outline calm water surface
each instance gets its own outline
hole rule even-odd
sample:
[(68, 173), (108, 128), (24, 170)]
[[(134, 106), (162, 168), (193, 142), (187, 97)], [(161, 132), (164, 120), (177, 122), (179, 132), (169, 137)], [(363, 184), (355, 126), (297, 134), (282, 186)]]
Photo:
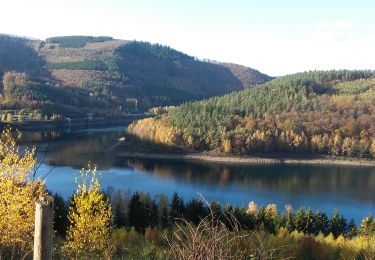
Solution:
[(285, 204), (290, 204), (295, 208), (303, 207), (322, 210), (331, 214), (336, 207), (346, 218), (354, 218), (357, 223), (365, 216), (369, 214), (375, 215), (375, 167), (342, 166), (280, 165), (255, 165), (251, 166), (204, 163), (178, 162), (150, 160), (129, 160), (113, 156), (110, 152), (125, 130), (125, 126), (112, 128), (53, 132), (37, 132), (25, 134), (25, 143), (36, 145), (45, 159), (39, 170), (40, 175), (45, 177), (48, 189), (61, 194), (67, 198), (74, 192), (76, 185), (74, 181), (80, 170), (89, 160), (97, 165), (103, 189), (119, 189), (148, 192), (153, 195), (164, 193), (170, 197), (176, 191), (187, 200), (201, 193), (206, 199), (246, 206), (252, 199), (258, 204), (276, 203), (282, 211)]

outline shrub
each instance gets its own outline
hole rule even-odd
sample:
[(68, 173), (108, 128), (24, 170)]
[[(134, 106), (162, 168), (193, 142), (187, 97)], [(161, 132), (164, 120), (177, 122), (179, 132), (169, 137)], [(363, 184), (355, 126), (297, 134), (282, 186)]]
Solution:
[(35, 153), (35, 149), (20, 152), (17, 142), (21, 135), (19, 132), (13, 133), (9, 127), (3, 131), (0, 137), (0, 257), (11, 258), (20, 258), (28, 253), (32, 252), (32, 247), (34, 232), (34, 219), (35, 201), (41, 196), (45, 195), (44, 183), (38, 178), (34, 178), (33, 173), (36, 162)]
[(68, 217), (70, 222), (70, 225), (67, 231), (67, 236), (65, 249), (67, 254), (78, 257), (109, 257), (112, 253), (110, 234), (111, 234), (111, 222), (112, 214), (111, 207), (107, 198), (105, 198), (103, 193), (100, 192), (100, 184), (96, 175), (96, 169), (92, 170), (89, 163), (88, 170), (82, 169), (81, 174), (81, 180), (78, 184), (77, 190), (72, 199)]

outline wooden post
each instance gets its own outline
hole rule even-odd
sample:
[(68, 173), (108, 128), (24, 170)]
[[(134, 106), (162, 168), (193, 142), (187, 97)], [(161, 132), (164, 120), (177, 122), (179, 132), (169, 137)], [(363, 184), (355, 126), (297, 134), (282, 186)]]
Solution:
[(53, 197), (46, 195), (47, 196), (42, 196), (36, 201), (35, 208), (35, 224), (34, 241), (34, 245), (33, 260), (52, 260), (52, 246), (53, 224)]

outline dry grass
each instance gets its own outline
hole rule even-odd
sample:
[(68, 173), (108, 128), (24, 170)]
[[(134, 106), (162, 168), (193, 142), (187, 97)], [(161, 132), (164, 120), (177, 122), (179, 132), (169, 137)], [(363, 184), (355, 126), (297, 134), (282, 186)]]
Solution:
[(85, 44), (84, 49), (92, 50), (111, 51), (126, 43), (128, 43), (128, 41), (124, 40), (114, 40), (110, 41), (100, 42), (86, 43), (86, 46)]
[(65, 62), (74, 62), (88, 60), (94, 60), (113, 56), (115, 49), (124, 44), (128, 41), (118, 40), (103, 42), (91, 43), (87, 43), (84, 47), (80, 48), (64, 48), (58, 47), (52, 48), (48, 45), (40, 50), (40, 55), (48, 62), (62, 63)]
[[(274, 247), (268, 243), (268, 238), (257, 233), (250, 233), (242, 230), (239, 223), (233, 215), (228, 216), (214, 212), (207, 202), (209, 210), (209, 215), (201, 220), (199, 224), (195, 226), (183, 218), (177, 219), (176, 227), (173, 233), (165, 236), (169, 245), (171, 253), (173, 259), (190, 260), (212, 260), (241, 259), (278, 259), (279, 253), (285, 247)], [(225, 220), (230, 225), (227, 225), (221, 220)]]
[[(232, 216), (226, 216), (214, 211), (203, 197), (200, 198), (208, 205), (209, 215), (201, 220), (199, 224), (195, 226), (183, 218), (177, 219), (176, 226), (171, 236), (166, 236), (172, 255), (174, 259), (194, 260), (233, 259), (248, 259), (247, 254), (248, 253), (240, 248), (244, 248), (244, 244), (248, 235), (242, 232), (238, 221)], [(223, 217), (229, 223), (229, 227), (222, 221)]]
[(229, 259), (243, 259), (245, 256), (240, 247), (246, 235), (242, 235), (236, 223), (235, 228), (231, 233), (229, 230), (222, 222), (218, 220), (212, 212), (209, 216), (201, 220), (197, 227), (193, 225), (184, 219), (180, 219), (176, 226), (176, 228), (171, 237), (167, 237), (167, 240), (174, 259), (191, 260)]
[(61, 82), (61, 85), (65, 86), (76, 87), (82, 87), (83, 82), (86, 81), (98, 79), (102, 79), (111, 78), (111, 73), (107, 72), (100, 71), (80, 70), (70, 70), (62, 69), (60, 70), (51, 70), (51, 73), (54, 78)]

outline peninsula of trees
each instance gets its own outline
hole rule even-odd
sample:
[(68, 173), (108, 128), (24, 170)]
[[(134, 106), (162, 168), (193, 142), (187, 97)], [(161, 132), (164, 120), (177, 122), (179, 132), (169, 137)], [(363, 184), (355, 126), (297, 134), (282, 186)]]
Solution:
[(318, 71), (299, 73), (278, 78), (250, 89), (243, 90), (220, 97), (215, 97), (196, 102), (188, 102), (157, 117), (142, 120), (130, 125), (129, 131), (142, 139), (147, 139), (164, 145), (197, 151), (213, 151), (244, 155), (275, 152), (288, 153), (309, 153), (338, 156), (375, 158), (375, 71), (353, 71), (341, 70), (339, 71)]

